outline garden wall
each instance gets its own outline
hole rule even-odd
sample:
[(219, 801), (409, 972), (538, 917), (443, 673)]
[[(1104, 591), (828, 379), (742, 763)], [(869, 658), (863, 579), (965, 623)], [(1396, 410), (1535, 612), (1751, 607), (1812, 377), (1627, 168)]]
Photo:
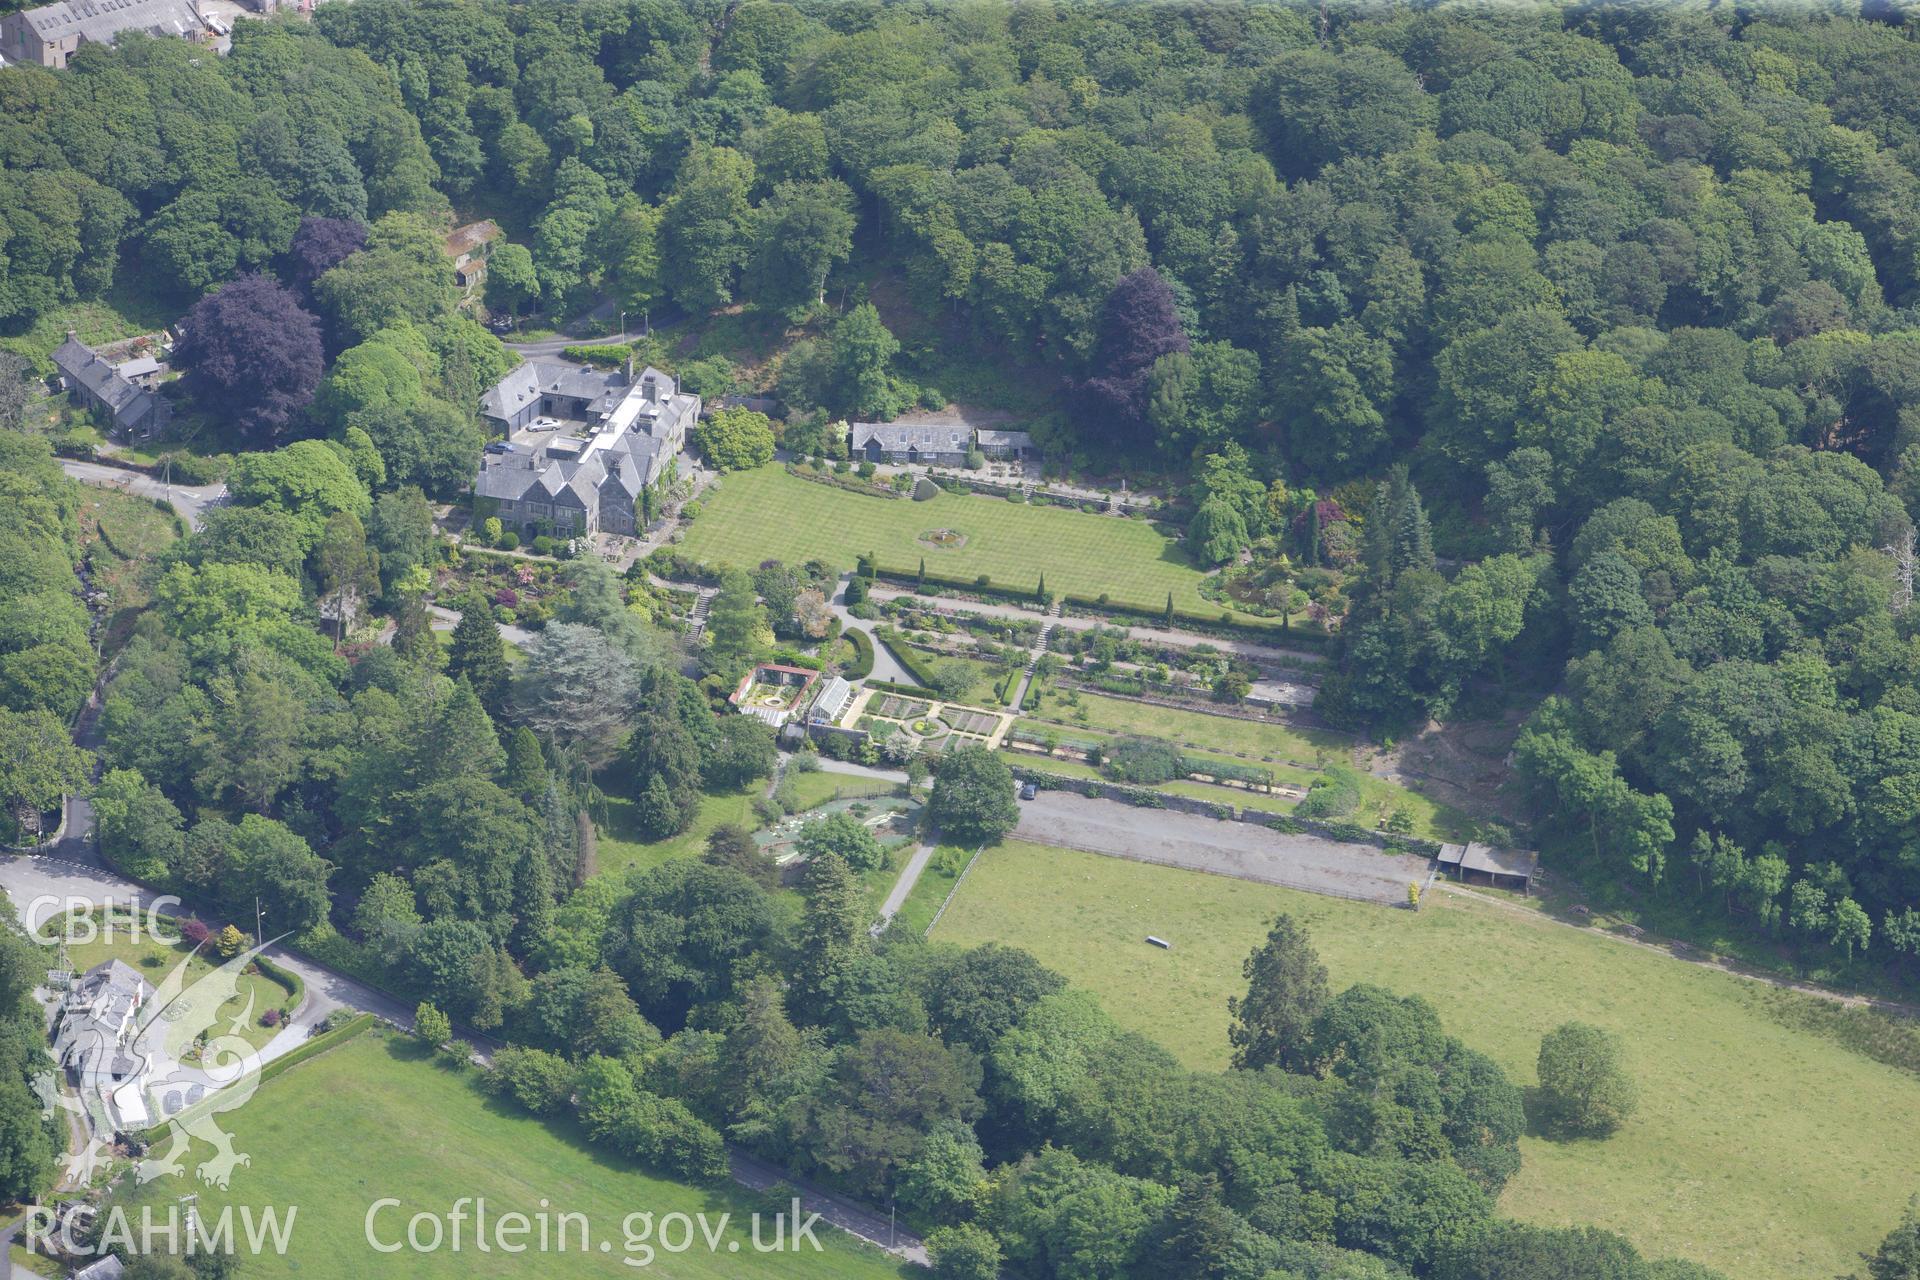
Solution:
[(1437, 856), (1440, 846), (1436, 841), (1405, 835), (1375, 831), (1352, 824), (1329, 823), (1250, 809), (1237, 809), (1232, 805), (1098, 780), (1068, 777), (1016, 763), (1009, 767), (1016, 778), (1045, 789), (1067, 790), (1090, 798), (1111, 798), (1136, 806), (1199, 815), (1223, 821), (1241, 821), (1292, 834), (1309, 834), (1343, 843), (1357, 843), (1429, 857)]

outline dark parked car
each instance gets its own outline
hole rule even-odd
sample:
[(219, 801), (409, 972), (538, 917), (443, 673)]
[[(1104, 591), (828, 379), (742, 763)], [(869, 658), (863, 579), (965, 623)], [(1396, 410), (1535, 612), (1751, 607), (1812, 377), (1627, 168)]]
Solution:
[(1022, 800), (1031, 800), (1037, 797), (1037, 786), (1033, 783), (1029, 782), (1022, 785), (1019, 791), (1019, 798)]

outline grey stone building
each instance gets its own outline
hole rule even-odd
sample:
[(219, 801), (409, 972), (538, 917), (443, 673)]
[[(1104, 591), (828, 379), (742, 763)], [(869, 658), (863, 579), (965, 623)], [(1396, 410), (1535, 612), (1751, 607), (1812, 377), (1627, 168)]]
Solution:
[(64, 0), (11, 14), (0, 20), (0, 54), (9, 62), (25, 63), (57, 69), (64, 68), (82, 43), (112, 44), (122, 32), (137, 31), (157, 37), (172, 37), (210, 43), (216, 34), (189, 0)]
[(78, 340), (76, 333), (69, 329), (66, 341), (51, 354), (64, 389), (79, 403), (101, 415), (110, 431), (128, 440), (146, 441), (163, 435), (170, 424), (172, 404), (156, 389), (166, 367), (148, 355), (115, 364)]
[(497, 425), (507, 421), (515, 431), (539, 414), (578, 424), (579, 430), (531, 442), (497, 442), (486, 447), (474, 488), (475, 496), (490, 503), (505, 527), (517, 530), (548, 528), (557, 537), (598, 532), (636, 534), (641, 526), (639, 507), (643, 491), (670, 476), (702, 404), (698, 396), (678, 391), (673, 379), (657, 370), (611, 374), (548, 362), (528, 362), (488, 392), (482, 413)]
[(850, 449), (854, 457), (868, 461), (905, 465), (963, 466), (972, 443), (972, 430), (963, 424), (887, 424), (853, 423), (850, 427)]

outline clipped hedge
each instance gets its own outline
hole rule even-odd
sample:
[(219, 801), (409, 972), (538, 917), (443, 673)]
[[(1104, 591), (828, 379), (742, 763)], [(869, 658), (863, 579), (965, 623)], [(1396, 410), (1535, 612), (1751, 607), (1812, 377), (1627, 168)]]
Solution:
[(261, 974), (287, 991), (289, 998), (289, 1007), (297, 1009), (304, 995), (304, 982), (299, 976), (272, 961), (264, 953), (256, 956), (254, 962)]
[(860, 680), (870, 676), (874, 668), (875, 656), (873, 641), (864, 630), (849, 628), (842, 633), (854, 649), (855, 655), (846, 672), (847, 679)]
[(930, 688), (932, 683), (929, 669), (900, 633), (890, 628), (876, 630), (876, 636), (894, 658), (921, 686)]
[(941, 695), (931, 689), (916, 685), (877, 679), (871, 679), (866, 682), (869, 689), (899, 694), (926, 701), (943, 701)]
[(563, 348), (563, 354), (567, 359), (599, 366), (614, 367), (623, 365), (634, 350), (632, 345), (625, 343), (603, 343), (599, 344), (575, 344)]
[[(374, 1014), (362, 1012), (343, 1025), (314, 1037), (289, 1052), (266, 1063), (258, 1070), (258, 1084), (263, 1084), (299, 1064), (334, 1048), (367, 1032), (377, 1022)], [(216, 1092), (199, 1103), (169, 1120), (150, 1127), (139, 1134), (143, 1141), (152, 1144), (167, 1136), (174, 1123), (194, 1110), (218, 1099), (220, 1093)]]

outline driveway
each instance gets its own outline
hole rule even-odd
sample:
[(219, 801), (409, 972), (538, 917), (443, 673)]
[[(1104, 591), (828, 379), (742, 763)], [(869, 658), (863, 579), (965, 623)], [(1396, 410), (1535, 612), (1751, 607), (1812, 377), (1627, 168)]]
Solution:
[(1389, 853), (1369, 845), (1338, 842), (1316, 836), (1287, 834), (1259, 825), (1133, 806), (1118, 801), (1088, 798), (1071, 792), (1042, 790), (1034, 800), (1021, 802), (1021, 818), (1013, 835), (1025, 840), (1336, 896), (1398, 904), (1406, 901), (1408, 883), (1424, 881), (1430, 868), (1427, 859)]
[[(650, 329), (630, 326), (624, 332), (608, 332), (600, 336), (573, 336), (562, 334), (553, 338), (527, 342), (503, 341), (503, 345), (524, 357), (549, 357), (561, 355), (566, 347), (578, 345), (601, 345), (627, 341), (675, 325), (685, 318), (685, 314), (670, 306), (661, 306), (661, 316), (651, 318)], [(584, 316), (577, 317), (572, 323), (578, 326), (611, 326), (619, 312), (611, 301), (603, 301)], [(638, 314), (631, 310), (627, 314), (629, 321)]]
[[(429, 605), (428, 610), (431, 617), (430, 628), (435, 631), (452, 631), (457, 625), (461, 616), (458, 611), (435, 605)], [(535, 633), (515, 625), (497, 623), (497, 629), (502, 639), (524, 649), (534, 641)]]
[(119, 467), (73, 459), (60, 459), (63, 471), (76, 480), (96, 487), (111, 488), (153, 499), (167, 501), (196, 531), (203, 526), (205, 510), (226, 500), (227, 492), (225, 484), (194, 486), (166, 483), (164, 479)]
[(874, 635), (870, 623), (855, 618), (848, 609), (845, 598), (847, 586), (853, 575), (849, 572), (840, 576), (829, 606), (842, 623), (843, 631), (858, 630), (865, 633), (873, 648), (874, 662), (871, 678), (897, 683), (915, 685), (919, 683), (897, 660), (887, 647)]
[[(111, 899), (118, 906), (155, 897), (151, 891), (99, 867), (58, 857), (21, 855), (0, 862), (0, 886), (12, 900), (29, 929), (53, 912), (42, 909), (29, 918), (29, 905), (38, 899), (99, 905)], [(276, 945), (265, 952), (279, 966), (297, 975), (305, 985), (306, 997), (288, 1024), (259, 1053), (263, 1064), (303, 1044), (330, 1013), (342, 1008), (370, 1012), (403, 1028), (411, 1028), (413, 1009), (394, 998)]]

